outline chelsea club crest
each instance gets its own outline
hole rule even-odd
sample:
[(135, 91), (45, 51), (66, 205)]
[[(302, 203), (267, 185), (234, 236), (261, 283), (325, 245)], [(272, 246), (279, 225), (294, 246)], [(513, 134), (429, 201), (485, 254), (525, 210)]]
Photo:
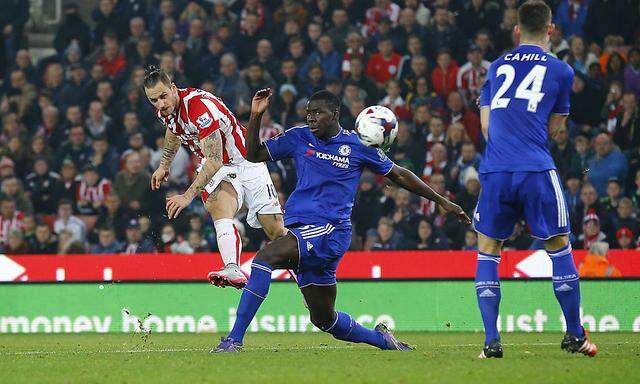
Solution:
[(341, 156), (349, 156), (351, 152), (351, 149), (349, 145), (344, 145), (340, 146), (338, 151)]

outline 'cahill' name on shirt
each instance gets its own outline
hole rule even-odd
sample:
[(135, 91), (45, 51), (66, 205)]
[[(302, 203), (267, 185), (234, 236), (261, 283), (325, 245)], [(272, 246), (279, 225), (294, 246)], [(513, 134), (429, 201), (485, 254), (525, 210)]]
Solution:
[(519, 53), (509, 53), (504, 56), (504, 61), (538, 61), (547, 62), (547, 56), (543, 54), (531, 53)]

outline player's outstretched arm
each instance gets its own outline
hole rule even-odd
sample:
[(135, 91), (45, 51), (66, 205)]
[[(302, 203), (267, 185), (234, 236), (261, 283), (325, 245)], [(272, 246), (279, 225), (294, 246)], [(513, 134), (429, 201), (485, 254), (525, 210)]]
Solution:
[(168, 199), (166, 206), (169, 219), (177, 217), (182, 210), (188, 206), (198, 193), (202, 191), (206, 185), (216, 173), (223, 165), (222, 154), (223, 152), (220, 132), (216, 130), (200, 142), (202, 151), (206, 160), (197, 176), (185, 193), (182, 195), (176, 195)]
[(263, 162), (271, 160), (269, 153), (264, 144), (260, 142), (259, 134), (262, 116), (269, 104), (269, 100), (272, 94), (272, 90), (268, 88), (257, 91), (253, 98), (251, 108), (251, 114), (249, 120), (247, 136), (247, 160), (256, 163)]
[(470, 219), (466, 214), (461, 207), (442, 196), (436, 192), (413, 173), (405, 168), (398, 166), (394, 164), (392, 170), (385, 176), (396, 184), (418, 195), (435, 202), (447, 211), (455, 214), (460, 222), (467, 224), (471, 223)]
[(180, 139), (168, 129), (166, 129), (161, 160), (158, 169), (153, 174), (151, 178), (151, 189), (155, 190), (159, 189), (162, 183), (168, 180), (171, 165), (176, 154), (180, 147)]
[(481, 129), (483, 135), (485, 140), (488, 140), (489, 119), (490, 113), (490, 107), (488, 106), (482, 106), (484, 107), (480, 107)]

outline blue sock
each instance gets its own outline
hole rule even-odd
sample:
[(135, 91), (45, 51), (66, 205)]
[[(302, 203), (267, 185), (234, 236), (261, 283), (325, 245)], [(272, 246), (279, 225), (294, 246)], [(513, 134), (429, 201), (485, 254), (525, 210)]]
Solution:
[(386, 343), (381, 333), (375, 331), (367, 328), (358, 323), (348, 314), (341, 312), (336, 312), (336, 319), (332, 326), (323, 331), (331, 334), (334, 338), (345, 341), (357, 343), (365, 343), (382, 349), (386, 349)]
[(244, 289), (240, 299), (236, 314), (236, 320), (232, 329), (228, 336), (237, 342), (241, 343), (248, 327), (253, 319), (260, 306), (268, 294), (271, 278), (272, 267), (268, 264), (259, 260), (254, 260), (252, 264), (251, 274), (247, 285)]
[(500, 284), (498, 273), (498, 268), (500, 256), (483, 253), (479, 252), (478, 257), (475, 283), (478, 305), (482, 316), (485, 332), (485, 345), (488, 345), (494, 339), (500, 340), (500, 336), (497, 328), (497, 319), (499, 312), (499, 306), (501, 297)]
[(565, 319), (568, 333), (580, 337), (583, 335), (583, 330), (580, 317), (580, 300), (579, 277), (571, 252), (571, 244), (554, 251), (547, 251), (551, 259), (553, 267), (553, 275), (552, 279), (553, 283), (554, 293), (562, 309)]

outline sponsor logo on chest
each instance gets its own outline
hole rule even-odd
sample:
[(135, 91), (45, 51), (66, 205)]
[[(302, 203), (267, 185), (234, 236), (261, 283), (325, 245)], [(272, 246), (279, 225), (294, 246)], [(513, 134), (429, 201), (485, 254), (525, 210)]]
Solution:
[(305, 153), (309, 156), (315, 156), (315, 158), (322, 160), (331, 161), (332, 165), (338, 168), (348, 169), (350, 164), (349, 155), (351, 154), (351, 150), (350, 146), (346, 145), (341, 145), (338, 149), (338, 154), (327, 153), (312, 149), (308, 149)]

